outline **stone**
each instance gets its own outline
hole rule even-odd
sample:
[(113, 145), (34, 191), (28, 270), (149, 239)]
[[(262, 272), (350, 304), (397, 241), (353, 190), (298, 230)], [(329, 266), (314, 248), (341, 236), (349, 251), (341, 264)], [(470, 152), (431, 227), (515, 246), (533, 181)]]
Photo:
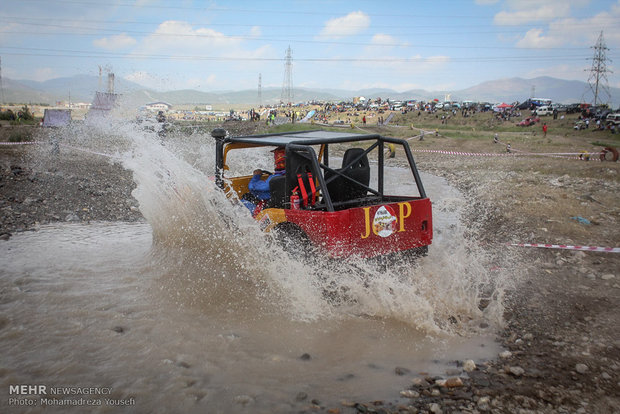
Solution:
[(580, 363), (578, 364), (576, 364), (575, 369), (579, 374), (585, 374), (588, 370), (589, 369), (587, 365)]
[(415, 398), (419, 398), (420, 394), (417, 392), (413, 390), (404, 390), (400, 392), (400, 395), (406, 398), (410, 398), (414, 399)]
[(395, 370), (396, 375), (402, 376), (410, 373), (411, 372), (409, 369), (401, 367), (396, 367)]
[(484, 411), (488, 411), (491, 409), (490, 402), (490, 397), (486, 396), (481, 396), (483, 397), (480, 397), (477, 403), (477, 406), (479, 410)]
[(420, 387), (428, 387), (430, 384), (423, 378), (417, 377), (413, 379), (412, 380), (413, 385)]
[(448, 388), (454, 388), (461, 387), (464, 385), (460, 377), (450, 377), (445, 381), (444, 386)]
[(439, 404), (435, 403), (431, 403), (429, 407), (429, 411), (435, 414), (441, 414), (442, 412), (442, 410)]
[(303, 392), (299, 392), (296, 396), (296, 401), (303, 401), (307, 399), (308, 397), (307, 393)]
[(300, 356), (300, 359), (306, 361), (311, 359), (311, 356), (307, 353), (305, 353)]
[(521, 376), (525, 373), (524, 369), (518, 366), (514, 366), (509, 368), (509, 373), (513, 375), (514, 376), (519, 377)]
[(475, 362), (472, 360), (467, 360), (463, 362), (463, 368), (465, 372), (471, 372), (477, 369)]
[(511, 358), (513, 353), (507, 350), (500, 353), (499, 354), (500, 358), (505, 359)]
[(611, 274), (605, 274), (601, 276), (601, 279), (604, 280), (610, 280), (615, 278), (615, 275)]

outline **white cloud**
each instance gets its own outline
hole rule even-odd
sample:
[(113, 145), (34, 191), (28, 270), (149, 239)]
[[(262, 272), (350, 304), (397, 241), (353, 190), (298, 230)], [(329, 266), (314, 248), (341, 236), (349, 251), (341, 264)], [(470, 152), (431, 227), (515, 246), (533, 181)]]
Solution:
[(520, 25), (535, 22), (543, 22), (550, 21), (559, 17), (564, 17), (568, 15), (570, 11), (570, 7), (568, 4), (550, 5), (547, 4), (531, 9), (511, 11), (507, 12), (503, 11), (495, 15), (494, 20), (495, 24), (503, 26)]
[(96, 46), (108, 50), (115, 50), (124, 49), (133, 46), (137, 43), (136, 39), (124, 33), (110, 37), (106, 37), (94, 40), (93, 43)]
[(546, 32), (539, 28), (530, 30), (521, 38), (517, 42), (517, 47), (530, 48), (538, 48), (555, 47), (563, 45), (586, 46), (593, 46), (596, 42), (601, 31), (603, 31), (605, 42), (609, 45), (620, 44), (620, 27), (616, 24), (620, 16), (620, 7), (616, 8), (612, 8), (610, 12), (602, 12), (594, 16), (585, 19), (567, 18), (554, 21), (550, 23)]
[(587, 6), (592, 0), (507, 0), (505, 3), (507, 9), (500, 12), (495, 15), (494, 20), (494, 24), (505, 26), (526, 24), (534, 22), (546, 22), (570, 16), (572, 9)]
[(333, 38), (339, 38), (356, 35), (364, 31), (370, 26), (370, 19), (368, 15), (360, 11), (352, 12), (345, 16), (328, 20), (320, 33), (320, 37)]
[(372, 45), (392, 46), (396, 45), (399, 41), (397, 39), (390, 35), (384, 34), (376, 34), (372, 37), (371, 42)]
[[(150, 55), (165, 56), (169, 61), (178, 58), (183, 59), (186, 63), (186, 70), (189, 74), (191, 63), (195, 70), (207, 61), (234, 61), (225, 63), (232, 65), (232, 69), (243, 69), (247, 71), (253, 70), (261, 65), (260, 58), (282, 58), (284, 53), (275, 53), (271, 45), (261, 45), (254, 48), (247, 48), (245, 43), (249, 40), (247, 36), (229, 36), (207, 27), (196, 27), (187, 22), (177, 21), (165, 21), (136, 48), (132, 51), (139, 60), (141, 55)], [(259, 35), (259, 28), (252, 28), (250, 32), (254, 35)], [(250, 61), (253, 57), (256, 61)], [(240, 62), (234, 62), (237, 58)], [(218, 63), (219, 68), (223, 66)]]
[(524, 48), (548, 48), (555, 47), (559, 46), (563, 44), (563, 40), (552, 36), (545, 36), (542, 29), (531, 29), (526, 32), (525, 36), (516, 43), (517, 47)]
[(499, 0), (475, 0), (475, 3), (478, 5), (492, 5), (498, 3)]
[(217, 49), (224, 49), (233, 47), (237, 47), (241, 43), (241, 39), (227, 36), (222, 33), (209, 28), (194, 28), (191, 24), (181, 21), (165, 21), (159, 25), (155, 32), (148, 36), (143, 43), (143, 48), (145, 52), (153, 53), (154, 52), (161, 53), (186, 52), (190, 51), (196, 53), (204, 54)]

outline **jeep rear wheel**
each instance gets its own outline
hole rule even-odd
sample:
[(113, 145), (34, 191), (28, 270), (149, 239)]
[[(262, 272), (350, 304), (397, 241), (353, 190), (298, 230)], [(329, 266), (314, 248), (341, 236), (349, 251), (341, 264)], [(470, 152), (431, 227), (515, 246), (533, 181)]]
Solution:
[(314, 250), (314, 247), (307, 234), (298, 226), (290, 222), (286, 222), (277, 225), (272, 231), (275, 240), (288, 254), (297, 259), (308, 259), (312, 254)]

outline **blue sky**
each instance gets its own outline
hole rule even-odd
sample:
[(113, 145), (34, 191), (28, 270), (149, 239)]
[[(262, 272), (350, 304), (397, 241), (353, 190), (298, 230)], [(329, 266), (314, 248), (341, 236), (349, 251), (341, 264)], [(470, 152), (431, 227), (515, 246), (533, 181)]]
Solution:
[(290, 46), (292, 51), (292, 82), (294, 87), (359, 89), (377, 87), (403, 91), (411, 89), (454, 90), (470, 87), (484, 81), (514, 77), (530, 78), (547, 75), (563, 79), (586, 81), (594, 52), (592, 48), (602, 30), (608, 51), (609, 86), (620, 87), (620, 70), (613, 67), (620, 62), (620, 0), (476, 0), (344, 1), (334, 0), (292, 1), (85, 0), (1, 0), (0, 5), (0, 52), (2, 77), (15, 79), (45, 80), (79, 74), (98, 75), (100, 66), (117, 76), (158, 90), (191, 89), (210, 91), (256, 89), (260, 73), (263, 87), (283, 87), (286, 49)]

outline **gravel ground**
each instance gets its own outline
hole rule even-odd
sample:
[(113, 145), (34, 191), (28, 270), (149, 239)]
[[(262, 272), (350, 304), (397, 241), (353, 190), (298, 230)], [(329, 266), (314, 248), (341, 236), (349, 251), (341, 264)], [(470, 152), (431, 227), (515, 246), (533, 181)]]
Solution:
[[(620, 413), (620, 254), (510, 247), (522, 256), (523, 276), (506, 300), (505, 326), (498, 336), (505, 350), (492, 362), (460, 361), (445, 376), (432, 378), (413, 374), (410, 389), (395, 391), (393, 401), (344, 402), (338, 407), (309, 406), (307, 412), (394, 412), (469, 413), (476, 412), (523, 413)], [(467, 218), (482, 229), (482, 242), (494, 246), (508, 242), (538, 242), (618, 247), (620, 243), (618, 224), (620, 217), (620, 163), (531, 158), (478, 158), (415, 153), (419, 169), (444, 177), (461, 190), (469, 202)], [(129, 171), (96, 155), (64, 151), (58, 156), (42, 156), (43, 151), (25, 146), (0, 146), (0, 239), (9, 239), (14, 232), (36, 230), (39, 225), (57, 221), (135, 221), (143, 219), (131, 194), (134, 184)], [(414, 149), (455, 149), (473, 151), (496, 151), (491, 141), (459, 142), (441, 137), (428, 137), (423, 143), (411, 142)]]

